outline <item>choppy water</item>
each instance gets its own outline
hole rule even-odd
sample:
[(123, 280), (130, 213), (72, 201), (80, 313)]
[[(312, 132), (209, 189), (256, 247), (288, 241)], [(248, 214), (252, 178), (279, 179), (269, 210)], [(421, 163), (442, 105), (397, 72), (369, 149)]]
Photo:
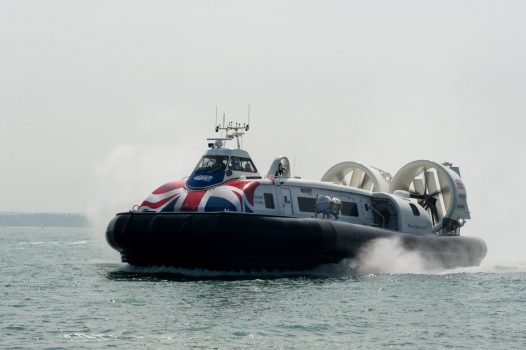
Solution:
[(440, 272), (356, 275), (345, 265), (282, 277), (272, 274), (234, 274), (220, 276), (199, 271), (184, 275), (184, 271), (169, 269), (133, 269), (119, 263), (118, 257), (108, 249), (103, 241), (87, 229), (0, 229), (1, 296), (0, 311), (0, 349), (103, 349), (107, 348), (156, 349), (193, 348), (206, 349), (275, 348), (295, 349), (320, 348), (370, 349), (377, 348), (412, 349), (417, 348), (526, 349), (526, 268), (519, 266), (488, 266)]

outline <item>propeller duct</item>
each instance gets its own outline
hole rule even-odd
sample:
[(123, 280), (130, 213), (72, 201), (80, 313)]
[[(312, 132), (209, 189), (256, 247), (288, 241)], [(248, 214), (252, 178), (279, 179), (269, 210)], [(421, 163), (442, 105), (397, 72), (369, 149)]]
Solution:
[(428, 213), (432, 220), (433, 226), (433, 232), (445, 235), (454, 235), (458, 234), (458, 229), (464, 224), (465, 220), (470, 219), (469, 210), (467, 206), (466, 195), (466, 191), (457, 168), (452, 168), (449, 163), (441, 164), (433, 161), (425, 160), (418, 160), (407, 164), (400, 169), (393, 178), (390, 184), (390, 192), (401, 191), (407, 191), (410, 197), (417, 201)]
[(328, 170), (322, 177), (321, 181), (334, 183), (373, 192), (389, 192), (389, 182), (391, 179), (391, 175), (385, 171), (353, 161), (347, 161), (335, 165)]

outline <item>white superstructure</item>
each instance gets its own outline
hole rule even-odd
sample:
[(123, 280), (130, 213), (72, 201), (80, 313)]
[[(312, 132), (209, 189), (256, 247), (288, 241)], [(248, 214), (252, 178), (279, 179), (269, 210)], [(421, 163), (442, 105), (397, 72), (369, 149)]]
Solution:
[[(235, 211), (248, 213), (307, 218), (312, 217), (378, 227), (406, 233), (425, 234), (458, 235), (459, 229), (470, 216), (467, 204), (466, 191), (458, 168), (448, 163), (439, 163), (428, 160), (418, 160), (405, 165), (393, 176), (383, 170), (353, 161), (339, 163), (329, 169), (319, 182), (293, 177), (289, 159), (284, 156), (276, 157), (264, 179), (247, 152), (241, 149), (240, 138), (249, 128), (248, 124), (224, 124), (216, 127), (216, 132), (225, 131), (225, 137), (208, 139), (208, 149), (186, 181), (175, 182), (164, 185), (147, 198), (140, 207), (140, 211), (194, 211), (199, 212), (222, 211)], [(224, 148), (225, 142), (236, 139), (238, 149)]]

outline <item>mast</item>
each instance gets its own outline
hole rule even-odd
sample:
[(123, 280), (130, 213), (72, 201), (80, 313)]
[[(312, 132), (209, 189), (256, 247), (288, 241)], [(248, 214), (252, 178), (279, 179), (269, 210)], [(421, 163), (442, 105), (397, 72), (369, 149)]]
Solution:
[(225, 115), (223, 112), (223, 121), (222, 125), (216, 123), (215, 131), (216, 133), (220, 131), (225, 131), (225, 137), (221, 138), (208, 138), (207, 140), (217, 141), (215, 144), (216, 148), (220, 148), (224, 145), (220, 141), (227, 141), (235, 139), (237, 144), (237, 149), (241, 149), (241, 139), (244, 134), (249, 130), (249, 124), (247, 123), (229, 122), (225, 125)]

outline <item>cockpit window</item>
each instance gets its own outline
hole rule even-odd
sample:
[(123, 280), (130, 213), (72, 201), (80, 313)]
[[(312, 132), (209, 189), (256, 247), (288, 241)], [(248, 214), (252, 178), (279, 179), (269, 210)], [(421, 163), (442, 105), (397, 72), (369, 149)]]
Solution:
[(237, 171), (256, 173), (257, 171), (251, 159), (247, 158), (235, 157), (231, 157), (228, 166), (230, 170)]
[(197, 166), (195, 170), (196, 171), (214, 171), (225, 170), (226, 166), (227, 166), (228, 158), (227, 156), (203, 156)]

